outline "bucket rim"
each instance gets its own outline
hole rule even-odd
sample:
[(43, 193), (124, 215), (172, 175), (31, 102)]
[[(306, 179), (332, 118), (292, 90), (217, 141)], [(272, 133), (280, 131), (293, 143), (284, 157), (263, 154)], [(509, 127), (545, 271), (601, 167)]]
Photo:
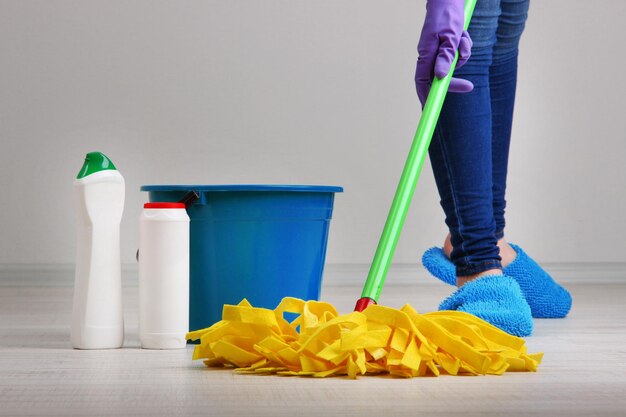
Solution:
[(336, 193), (343, 192), (343, 187), (337, 186), (307, 185), (255, 184), (236, 184), (214, 185), (175, 185), (160, 184), (156, 185), (142, 185), (139, 190), (148, 192), (155, 191), (196, 191), (200, 192), (215, 191), (221, 192), (232, 191), (258, 191), (293, 192), (331, 192)]

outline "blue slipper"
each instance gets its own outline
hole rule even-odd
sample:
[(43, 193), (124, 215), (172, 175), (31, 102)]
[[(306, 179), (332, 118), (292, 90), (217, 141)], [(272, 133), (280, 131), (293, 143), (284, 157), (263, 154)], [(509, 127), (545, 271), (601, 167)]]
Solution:
[(442, 281), (450, 285), (456, 286), (456, 270), (455, 266), (452, 262), (446, 255), (443, 249), (438, 247), (433, 247), (424, 252), (422, 259), (422, 264), (430, 273), (432, 275)]
[[(566, 316), (571, 308), (572, 298), (568, 291), (555, 282), (546, 271), (545, 271), (517, 245), (510, 244), (517, 253), (516, 257), (513, 262), (503, 269), (503, 273), (513, 278), (519, 285), (531, 309), (532, 316), (536, 318), (561, 318)], [(450, 261), (441, 248), (434, 247), (427, 250), (422, 257), (422, 263), (431, 274), (442, 281), (451, 285), (456, 285), (456, 270), (454, 264)]]
[(505, 275), (490, 275), (468, 282), (439, 304), (439, 310), (455, 310), (462, 311), (472, 314), (513, 335), (522, 337), (531, 335), (533, 330), (533, 324), (530, 307), (524, 298), (520, 287), (514, 279)]

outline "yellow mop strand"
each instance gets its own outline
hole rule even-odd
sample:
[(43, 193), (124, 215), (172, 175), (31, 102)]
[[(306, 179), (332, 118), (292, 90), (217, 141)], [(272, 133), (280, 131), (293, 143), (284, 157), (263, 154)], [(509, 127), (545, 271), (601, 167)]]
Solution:
[[(204, 359), (205, 365), (234, 367), (236, 372), (245, 373), (324, 377), (343, 374), (355, 379), (357, 375), (389, 373), (394, 376), (411, 377), (430, 375), (438, 376), (442, 372), (452, 375), (467, 375), (502, 374), (506, 371), (535, 371), (542, 359), (543, 353), (527, 354), (524, 339), (513, 336), (470, 314), (456, 311), (447, 311), (419, 314), (408, 304), (400, 309), (372, 305), (362, 312), (354, 312), (340, 316), (330, 303), (284, 298), (275, 310), (252, 307), (245, 298), (239, 305), (224, 305), (223, 319), (208, 328), (187, 333), (187, 339), (200, 340), (193, 353), (193, 359)], [(295, 313), (300, 315), (291, 323), (283, 318), (283, 313)]]

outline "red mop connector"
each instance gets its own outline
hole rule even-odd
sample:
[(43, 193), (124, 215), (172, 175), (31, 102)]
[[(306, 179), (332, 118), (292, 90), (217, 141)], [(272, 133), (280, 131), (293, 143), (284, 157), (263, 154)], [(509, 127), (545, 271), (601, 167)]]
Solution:
[(354, 311), (361, 312), (365, 310), (368, 306), (373, 304), (377, 304), (375, 300), (372, 299), (367, 297), (363, 297), (358, 300), (355, 307)]

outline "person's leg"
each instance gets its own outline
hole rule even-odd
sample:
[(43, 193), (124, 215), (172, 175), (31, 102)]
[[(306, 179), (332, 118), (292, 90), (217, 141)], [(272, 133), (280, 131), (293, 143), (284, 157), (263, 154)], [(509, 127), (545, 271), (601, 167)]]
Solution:
[(517, 79), (517, 69), (519, 44), (528, 14), (529, 0), (501, 0), (501, 12), (496, 33), (496, 43), (493, 49), (493, 58), (490, 70), (490, 80), (492, 115), (492, 162), (493, 184), (493, 209), (496, 226), (496, 235), (504, 268), (514, 260), (516, 253), (504, 238), (506, 201), (505, 197), (510, 143)]
[(439, 310), (451, 309), (471, 313), (512, 334), (526, 336), (532, 334), (533, 324), (530, 309), (517, 283), (510, 277), (503, 275), (497, 242), (493, 205), (492, 148), (492, 117), (490, 83), (490, 68), (500, 12), (500, 0), (478, 0), (468, 32), (473, 41), (472, 55), (466, 64), (455, 72), (456, 76), (470, 80), (474, 85), (473, 92), (462, 94), (447, 94), (429, 150), (430, 158), (450, 233), (453, 248), (451, 256), (455, 266), (456, 285), (460, 287), (440, 304)]
[(451, 236), (452, 249), (451, 256), (462, 284), (468, 279), (487, 273), (501, 272), (501, 264), (497, 246), (496, 227), (493, 209), (492, 117), (490, 83), (490, 69), (500, 13), (500, 0), (478, 0), (468, 32), (473, 41), (472, 56), (463, 67), (455, 71), (455, 76), (473, 81), (474, 89), (471, 93), (458, 94), (450, 93), (446, 97), (429, 150), (430, 159)]
[[(495, 232), (502, 266), (506, 267), (514, 260), (516, 253), (504, 238), (506, 200), (505, 196), (510, 142), (517, 78), (517, 63), (520, 39), (524, 29), (528, 13), (529, 0), (501, 0), (497, 26), (495, 34), (495, 43), (492, 49), (492, 60), (489, 70), (489, 85), (491, 112), (491, 124), (492, 184), (493, 214), (495, 222)], [(451, 258), (453, 247), (450, 233), (444, 241), (444, 252)]]

